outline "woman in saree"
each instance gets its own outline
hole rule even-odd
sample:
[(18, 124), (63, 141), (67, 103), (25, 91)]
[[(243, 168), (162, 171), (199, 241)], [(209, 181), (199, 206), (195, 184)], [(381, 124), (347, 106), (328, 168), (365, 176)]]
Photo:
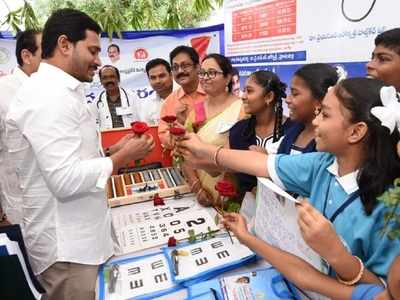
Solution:
[[(185, 125), (186, 129), (190, 132), (194, 132), (205, 142), (221, 147), (228, 143), (229, 131), (236, 122), (244, 117), (241, 99), (232, 94), (232, 66), (228, 58), (219, 54), (209, 54), (203, 59), (199, 73), (200, 84), (207, 95), (206, 100), (195, 103), (193, 111), (189, 115)], [(196, 193), (198, 202), (205, 206), (214, 205), (218, 198), (218, 193), (214, 188), (217, 181), (223, 178), (224, 174), (210, 174), (202, 170), (195, 170), (184, 165), (183, 170), (193, 193)]]

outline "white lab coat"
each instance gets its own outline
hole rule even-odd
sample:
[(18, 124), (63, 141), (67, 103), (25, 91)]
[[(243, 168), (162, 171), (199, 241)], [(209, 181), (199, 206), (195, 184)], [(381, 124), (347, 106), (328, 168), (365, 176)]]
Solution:
[[(121, 107), (116, 109), (116, 113), (122, 116), (124, 127), (130, 127), (132, 122), (139, 120), (138, 114), (136, 108), (137, 97), (130, 91), (120, 87)], [(102, 91), (96, 98), (94, 102), (95, 110), (97, 110), (97, 123), (100, 130), (112, 129), (113, 127), (111, 115), (108, 104), (107, 98), (106, 91)]]

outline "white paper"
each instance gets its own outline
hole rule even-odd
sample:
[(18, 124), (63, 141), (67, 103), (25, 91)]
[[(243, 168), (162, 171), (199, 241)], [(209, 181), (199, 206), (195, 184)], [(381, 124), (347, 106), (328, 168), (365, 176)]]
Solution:
[(175, 239), (180, 240), (185, 239), (189, 237), (188, 230), (193, 229), (196, 234), (208, 232), (208, 226), (212, 230), (217, 230), (219, 229), (214, 220), (206, 210), (192, 210), (185, 213), (181, 213), (174, 216), (157, 220), (152, 220), (127, 226), (117, 231), (118, 238), (123, 254), (140, 250), (146, 249), (164, 244), (168, 242), (169, 237), (173, 236)]
[(276, 184), (273, 191), (269, 188), (274, 185), (270, 180), (266, 186), (266, 181), (263, 177), (263, 180), (258, 179), (257, 200), (257, 207), (255, 225), (255, 232), (258, 237), (272, 245), (302, 258), (319, 270), (323, 271), (320, 256), (306, 244), (302, 237), (297, 223), (298, 215), (293, 197), (284, 197), (282, 192), (278, 193), (274, 192), (280, 189)]
[(246, 192), (242, 202), (240, 210), (240, 214), (244, 216), (248, 224), (251, 224), (253, 218), (255, 217), (256, 213), (256, 198), (253, 193), (250, 192)]
[[(323, 273), (327, 273), (326, 268), (320, 256), (306, 244), (302, 237), (297, 223), (298, 215), (297, 209), (295, 206), (296, 200), (271, 181), (264, 178), (258, 178), (257, 199), (257, 205), (255, 223), (255, 234), (260, 238), (269, 244), (293, 254), (305, 260)], [(325, 297), (315, 293), (307, 292), (307, 295), (313, 299), (328, 299)]]

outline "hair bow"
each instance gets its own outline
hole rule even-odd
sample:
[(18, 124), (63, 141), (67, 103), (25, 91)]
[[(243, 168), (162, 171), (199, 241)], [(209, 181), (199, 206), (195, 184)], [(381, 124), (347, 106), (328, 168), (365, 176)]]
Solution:
[(398, 101), (396, 89), (392, 86), (383, 86), (380, 91), (380, 96), (383, 106), (376, 106), (371, 108), (371, 112), (374, 116), (380, 120), (382, 126), (387, 127), (390, 131), (391, 134), (396, 127), (400, 132), (400, 104)]

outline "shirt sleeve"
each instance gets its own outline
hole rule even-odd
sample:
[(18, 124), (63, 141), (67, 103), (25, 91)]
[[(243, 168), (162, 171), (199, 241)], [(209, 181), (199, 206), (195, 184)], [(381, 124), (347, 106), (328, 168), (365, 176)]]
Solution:
[(113, 167), (111, 159), (100, 156), (100, 152), (95, 125), (93, 119), (76, 98), (69, 95), (61, 95), (51, 100), (26, 110), (21, 114), (17, 114), (15, 119), (19, 128), (32, 147), (38, 167), (50, 190), (58, 199), (66, 199), (77, 194), (97, 191), (105, 188), (108, 177), (111, 175)]
[(172, 149), (172, 144), (171, 146), (170, 139), (168, 129), (168, 125), (164, 120), (163, 122), (162, 118), (168, 115), (175, 115), (174, 111), (173, 113), (171, 106), (172, 107), (174, 103), (173, 98), (172, 99), (173, 94), (169, 95), (171, 96), (168, 96), (162, 105), (160, 112), (160, 119), (158, 127), (158, 135), (161, 143), (163, 147), (168, 149)]
[(304, 197), (309, 197), (310, 195), (316, 171), (321, 161), (321, 153), (310, 153), (306, 154), (292, 155), (281, 154), (268, 156), (267, 164), (268, 170), (271, 180), (284, 189), (288, 191), (296, 193)]

